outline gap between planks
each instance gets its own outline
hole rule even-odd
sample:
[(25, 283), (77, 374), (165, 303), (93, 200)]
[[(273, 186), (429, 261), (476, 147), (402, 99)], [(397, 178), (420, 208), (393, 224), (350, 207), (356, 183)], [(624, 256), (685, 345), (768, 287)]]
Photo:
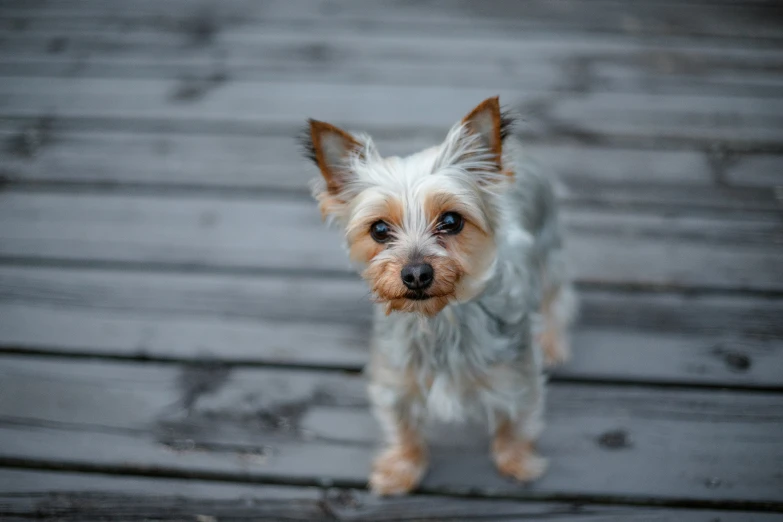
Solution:
[(441, 88), (368, 85), (354, 86), (320, 83), (304, 84), (285, 82), (229, 82), (194, 103), (178, 103), (170, 98), (177, 82), (148, 80), (74, 79), (52, 79), (46, 83), (31, 82), (29, 78), (7, 78), (0, 85), (0, 110), (5, 116), (34, 118), (50, 113), (68, 117), (157, 122), (168, 120), (190, 125), (241, 124), (256, 127), (275, 125), (292, 128), (311, 116), (370, 131), (384, 127), (430, 129), (436, 125), (445, 130), (467, 108), (489, 95), (500, 95), (515, 111), (526, 116), (525, 127), (539, 136), (557, 136), (585, 143), (626, 142), (666, 143), (675, 140), (682, 144), (763, 150), (779, 150), (783, 145), (783, 135), (779, 126), (783, 101), (720, 96), (698, 97), (594, 93), (577, 96), (554, 92), (453, 88), (445, 99)]
[[(730, 194), (731, 187), (724, 190), (725, 200), (716, 194), (714, 201), (706, 194), (704, 200), (695, 199), (692, 203), (681, 200), (667, 200), (666, 195), (647, 197), (643, 188), (614, 189), (610, 187), (597, 187), (597, 192), (607, 192), (607, 196), (600, 195), (590, 196), (587, 190), (577, 192), (570, 190), (560, 197), (561, 208), (576, 210), (596, 210), (616, 212), (619, 218), (627, 213), (657, 215), (687, 214), (693, 216), (721, 216), (734, 215), (740, 218), (751, 216), (777, 222), (783, 214), (783, 203), (775, 203), (773, 188), (736, 189), (736, 194)], [(13, 174), (4, 178), (0, 168), (0, 191), (12, 191), (21, 194), (109, 195), (170, 198), (175, 199), (214, 199), (256, 201), (262, 203), (269, 200), (282, 201), (314, 202), (310, 190), (285, 187), (224, 185), (188, 183), (159, 183), (155, 182), (55, 180), (15, 178)], [(702, 187), (682, 186), (680, 190), (692, 190), (698, 192)], [(659, 187), (673, 192), (676, 187)]]
[[(196, 41), (210, 41), (216, 33), (240, 22), (250, 24), (265, 21), (280, 25), (290, 24), (295, 27), (326, 26), (337, 30), (354, 28), (358, 25), (374, 28), (383, 19), (382, 28), (425, 30), (437, 33), (480, 32), (494, 36), (497, 31), (552, 31), (568, 34), (622, 34), (647, 37), (676, 37), (736, 41), (752, 43), (775, 42), (780, 38), (781, 28), (775, 22), (777, 12), (773, 3), (725, 2), (673, 2), (666, 4), (646, 2), (599, 2), (581, 3), (565, 1), (516, 4), (509, 14), (508, 3), (483, 2), (479, 9), (460, 9), (460, 3), (441, 4), (438, 12), (412, 4), (375, 5), (369, 8), (364, 3), (342, 2), (337, 8), (328, 3), (267, 2), (255, 4), (236, 2), (202, 3), (193, 9), (193, 3), (141, 3), (132, 11), (114, 4), (109, 8), (104, 5), (86, 2), (69, 4), (71, 9), (50, 5), (33, 8), (5, 4), (1, 9), (6, 16), (40, 23), (53, 22), (55, 27), (82, 22), (91, 23), (108, 14), (119, 24), (148, 24), (165, 27), (187, 34)], [(673, 19), (688, 20), (688, 24), (672, 23)], [(753, 15), (747, 22), (737, 14)]]
[[(701, 522), (707, 518), (719, 518), (726, 522), (744, 522), (751, 516), (755, 522), (772, 522), (772, 515), (724, 509), (708, 513), (698, 509), (650, 507), (619, 503), (610, 504), (493, 499), (468, 494), (445, 496), (423, 493), (406, 496), (380, 499), (361, 489), (344, 489), (322, 486), (304, 487), (183, 478), (171, 478), (66, 470), (50, 470), (9, 466), (0, 470), (0, 514), (28, 515), (28, 510), (39, 517), (43, 515), (66, 517), (71, 514), (76, 521), (80, 515), (117, 515), (117, 508), (128, 510), (127, 515), (151, 515), (162, 520), (198, 519), (198, 515), (214, 516), (218, 520), (268, 520), (269, 516), (302, 521), (324, 520), (371, 521), (407, 520), (412, 517), (424, 521), (466, 520), (500, 520), (539, 517), (565, 522), (585, 520), (607, 522), (647, 521), (652, 516), (659, 522)], [(151, 507), (152, 511), (135, 511), (132, 504)]]
[[(6, 345), (0, 342), (0, 362), (6, 357), (16, 358), (25, 357), (58, 360), (80, 360), (98, 362), (162, 365), (172, 365), (210, 371), (214, 370), (251, 369), (273, 369), (309, 372), (333, 372), (337, 374), (360, 375), (364, 372), (364, 365), (338, 364), (318, 364), (266, 362), (253, 359), (234, 359), (228, 360), (213, 358), (198, 359), (157, 355), (129, 355), (91, 352), (80, 352), (76, 350), (65, 352), (55, 348), (21, 346), (17, 347)], [(575, 384), (587, 386), (609, 386), (621, 388), (676, 390), (718, 390), (742, 393), (783, 393), (783, 385), (777, 385), (668, 381), (638, 378), (607, 377), (603, 378), (564, 374), (556, 368), (548, 374), (547, 382), (558, 384)]]
[[(55, 129), (96, 132), (161, 133), (195, 136), (251, 136), (259, 138), (289, 136), (293, 140), (301, 131), (303, 125), (273, 121), (261, 123), (245, 120), (222, 118), (179, 120), (152, 117), (138, 118), (85, 115), (65, 115), (45, 111), (35, 115), (10, 113), (0, 114), (0, 120), (5, 124), (18, 124), (23, 130), (39, 126), (43, 123)], [(535, 131), (522, 126), (517, 130), (517, 135), (526, 142), (534, 144), (564, 146), (603, 147), (611, 149), (634, 149), (644, 151), (700, 151), (721, 156), (755, 154), (783, 156), (783, 142), (775, 140), (741, 140), (707, 139), (668, 135), (646, 136), (623, 134), (601, 134)], [(449, 124), (436, 126), (428, 125), (402, 125), (386, 126), (368, 123), (360, 125), (363, 131), (380, 140), (412, 139), (425, 140), (435, 143), (442, 141)]]
[[(292, 371), (246, 370), (207, 373), (141, 365), (132, 368), (110, 363), (75, 364), (19, 358), (4, 365), (9, 390), (25, 391), (31, 377), (47, 384), (24, 405), (3, 402), (5, 447), (2, 462), (10, 466), (39, 466), (166, 476), (184, 476), (307, 485), (362, 486), (375, 437), (375, 426), (367, 410), (362, 381), (355, 377)], [(634, 389), (555, 384), (551, 389), (550, 427), (542, 441), (543, 449), (558, 457), (560, 467), (537, 487), (521, 489), (497, 478), (473, 431), (433, 440), (440, 464), (436, 464), (423, 489), (428, 492), (544, 499), (617, 501), (625, 503), (770, 509), (783, 509), (773, 484), (763, 482), (775, 473), (774, 463), (756, 456), (756, 464), (738, 470), (731, 462), (750, 451), (770, 451), (769, 459), (780, 458), (772, 436), (780, 411), (771, 395)], [(650, 477), (636, 475), (634, 468), (646, 459), (679, 454), (688, 473), (682, 474), (666, 465), (651, 469)], [(597, 437), (605, 430), (624, 427), (630, 436), (629, 451), (607, 450)], [(242, 412), (288, 417), (297, 429), (291, 432), (255, 423)], [(248, 467), (248, 461), (235, 461), (233, 455), (267, 447), (275, 457)], [(62, 401), (79, 404), (79, 398), (89, 402), (90, 408), (79, 410), (74, 418), (57, 405)], [(662, 430), (681, 440), (680, 452), (661, 441)], [(56, 446), (40, 446), (55, 437), (64, 437), (64, 446), (76, 444), (73, 453)], [(191, 449), (203, 447), (206, 452), (190, 451), (174, 443), (181, 437), (192, 439)], [(476, 476), (453, 476), (453, 471), (479, 465)], [(462, 453), (471, 448), (459, 462), (448, 461), (449, 451)], [(79, 443), (91, 433), (98, 451)], [(106, 394), (96, 395), (90, 390), (114, 382)], [(618, 467), (612, 471), (594, 468), (598, 460)], [(598, 473), (595, 483), (584, 475), (587, 466)], [(727, 453), (728, 440), (744, 442)], [(182, 418), (180, 399), (191, 405)], [(723, 480), (711, 487), (707, 479), (715, 476)], [(617, 472), (632, 482), (616, 482)], [(311, 460), (316, 453), (324, 455), (324, 462)], [(304, 411), (289, 406), (304, 401)], [(118, 408), (128, 408), (128, 415), (118, 414)], [(19, 437), (20, 429), (31, 437)]]
[[(257, 276), (139, 272), (32, 267), (6, 267), (0, 270), (0, 341), (8, 348), (83, 353), (209, 362), (252, 362), (359, 369), (366, 363), (371, 311), (364, 284), (357, 279), (273, 275)], [(574, 331), (574, 359), (557, 372), (561, 377), (604, 380), (616, 379), (659, 382), (772, 387), (780, 386), (783, 357), (779, 316), (782, 300), (720, 293), (699, 296), (665, 293), (622, 292), (581, 288), (582, 315)]]
[[(325, 229), (312, 203), (269, 201), (262, 205), (249, 201), (201, 199), (178, 199), (173, 206), (168, 198), (79, 195), (22, 194), (0, 193), (2, 256), (12, 260), (63, 259), (94, 264), (99, 262), (149, 264), (153, 268), (168, 264), (181, 269), (231, 267), (246, 272), (261, 268), (323, 272), (342, 271), (352, 273), (337, 231)], [(620, 214), (606, 211), (569, 209), (562, 214), (569, 240), (566, 245), (568, 255), (579, 262), (572, 266), (578, 281), (645, 288), (724, 289), (753, 291), (759, 295), (781, 291), (776, 261), (782, 227), (776, 221), (718, 216)], [(608, 258), (604, 252), (618, 252)]]

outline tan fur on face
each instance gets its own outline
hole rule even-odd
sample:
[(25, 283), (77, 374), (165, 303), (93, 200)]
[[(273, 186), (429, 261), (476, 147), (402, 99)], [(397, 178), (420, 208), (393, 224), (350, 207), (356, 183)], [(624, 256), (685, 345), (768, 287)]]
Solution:
[(351, 244), (349, 254), (351, 261), (359, 263), (368, 263), (376, 256), (385, 249), (385, 245), (375, 242), (368, 231), (359, 235)]
[(496, 244), (492, 235), (486, 233), (471, 223), (467, 221), (461, 233), (455, 236), (450, 236), (447, 241), (453, 243), (447, 246), (461, 261), (465, 275), (455, 293), (456, 299), (463, 301), (473, 298), (480, 290), (479, 282), (483, 278), (494, 262), (496, 254)]
[(376, 242), (370, 234), (370, 228), (376, 221), (383, 221), (398, 229), (402, 226), (403, 216), (403, 206), (398, 200), (390, 198), (384, 201), (383, 205), (378, 206), (370, 215), (364, 216), (360, 223), (354, 223), (350, 225), (348, 230), (349, 252), (350, 259), (355, 263), (368, 264), (381, 252), (386, 249), (386, 244)]
[(374, 241), (369, 232), (371, 224), (381, 219), (398, 230), (403, 227), (405, 208), (399, 200), (388, 198), (359, 223), (349, 225), (348, 234), (351, 260), (368, 265), (362, 275), (368, 282), (377, 300), (387, 304), (387, 313), (395, 311), (420, 313), (427, 316), (434, 316), (444, 308), (454, 296), (459, 281), (464, 271), (458, 261), (452, 257), (426, 256), (421, 260), (433, 266), (435, 277), (433, 285), (428, 289), (429, 300), (412, 300), (405, 297), (409, 291), (404, 285), (401, 278), (401, 270), (410, 260), (404, 257), (394, 256), (375, 261), (376, 256), (386, 249), (386, 244), (380, 244)]
[(329, 216), (340, 216), (343, 211), (345, 204), (340, 198), (327, 191), (316, 194), (316, 198), (319, 204), (319, 209), (323, 220), (326, 221)]
[(425, 214), (431, 223), (437, 223), (441, 215), (447, 212), (456, 212), (463, 216), (467, 222), (472, 224), (484, 233), (489, 234), (489, 225), (481, 214), (454, 194), (436, 191), (426, 195), (423, 203)]
[(436, 222), (443, 213), (450, 212), (457, 212), (463, 216), (465, 223), (461, 233), (454, 235), (440, 235), (440, 241), (460, 268), (461, 273), (454, 290), (452, 298), (462, 301), (474, 297), (478, 289), (476, 284), (477, 280), (481, 280), (494, 261), (496, 252), (496, 245), (488, 224), (483, 216), (452, 194), (437, 192), (427, 196), (425, 203), (425, 211), (428, 217), (432, 222)]
[(426, 292), (433, 297), (426, 300), (411, 300), (404, 296), (409, 292), (402, 282), (400, 274), (406, 261), (398, 259), (390, 259), (373, 263), (366, 269), (362, 275), (369, 283), (378, 300), (387, 304), (387, 313), (394, 311), (421, 313), (426, 316), (434, 316), (446, 306), (455, 292), (457, 283), (464, 272), (454, 259), (439, 257), (425, 257), (422, 261), (430, 263), (433, 267), (435, 276), (433, 284)]
[[(442, 192), (434, 192), (424, 197), (423, 210), (428, 222), (432, 224), (431, 234), (437, 234), (437, 241), (449, 255), (425, 255), (421, 260), (433, 266), (435, 276), (433, 284), (426, 292), (431, 297), (426, 300), (413, 300), (406, 297), (409, 291), (404, 285), (400, 275), (403, 268), (410, 261), (405, 254), (385, 256), (376, 260), (377, 255), (386, 249), (386, 245), (375, 242), (369, 234), (369, 228), (373, 221), (382, 220), (399, 229), (403, 226), (405, 209), (399, 200), (388, 199), (359, 223), (350, 225), (348, 229), (351, 260), (367, 265), (362, 275), (368, 282), (377, 300), (386, 304), (386, 311), (413, 312), (428, 316), (435, 316), (452, 301), (471, 299), (481, 290), (481, 282), (494, 261), (496, 249), (494, 240), (485, 217), (479, 212), (453, 194)], [(439, 234), (435, 227), (441, 215), (450, 211), (459, 212), (466, 221), (462, 231), (456, 235)]]

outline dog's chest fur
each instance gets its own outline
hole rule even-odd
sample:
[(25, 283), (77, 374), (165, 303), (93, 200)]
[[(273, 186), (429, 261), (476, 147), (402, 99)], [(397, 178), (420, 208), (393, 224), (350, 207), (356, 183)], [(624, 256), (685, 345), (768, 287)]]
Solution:
[[(503, 225), (497, 232), (498, 251), (496, 265), (483, 293), (469, 302), (449, 305), (435, 317), (425, 318), (412, 314), (386, 314), (381, 306), (376, 309), (373, 339), (373, 348), (393, 370), (415, 381), (423, 409), (445, 420), (458, 420), (477, 412), (489, 413), (512, 408), (529, 387), (530, 380), (541, 378), (537, 352), (532, 345), (540, 292), (538, 286), (542, 234), (546, 229), (546, 218), (520, 200), (536, 190), (536, 179), (522, 175), (508, 196)], [(529, 223), (537, 223), (543, 226), (524, 226)]]

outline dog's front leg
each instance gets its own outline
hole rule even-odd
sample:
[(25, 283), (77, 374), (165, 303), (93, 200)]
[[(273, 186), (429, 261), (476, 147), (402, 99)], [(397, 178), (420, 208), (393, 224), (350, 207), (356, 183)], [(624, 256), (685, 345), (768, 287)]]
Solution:
[(546, 471), (547, 461), (536, 453), (534, 447), (534, 440), (519, 432), (518, 424), (508, 418), (504, 418), (499, 423), (495, 432), (492, 447), (493, 458), (500, 473), (520, 481), (527, 482), (537, 479)]
[(522, 404), (518, 404), (513, 415), (509, 415), (508, 411), (495, 413), (494, 435), (492, 443), (492, 451), (493, 459), (500, 473), (524, 482), (532, 481), (540, 477), (546, 471), (547, 461), (536, 453), (534, 446), (535, 442), (543, 427), (543, 378), (535, 376), (529, 379), (529, 392), (525, 397)]
[(374, 462), (369, 484), (372, 491), (380, 495), (400, 495), (408, 493), (419, 484), (427, 468), (427, 451), (423, 436), (420, 432), (424, 412), (416, 384), (407, 379), (404, 372), (399, 372), (387, 367), (380, 368), (376, 363), (371, 374), (372, 381), (369, 387), (370, 397), (374, 413), (380, 422), (385, 438), (385, 447)]

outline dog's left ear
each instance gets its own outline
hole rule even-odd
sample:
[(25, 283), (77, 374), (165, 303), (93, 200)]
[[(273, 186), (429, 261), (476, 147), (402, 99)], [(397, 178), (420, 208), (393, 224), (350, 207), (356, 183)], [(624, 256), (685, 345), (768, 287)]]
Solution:
[(347, 170), (348, 162), (351, 155), (363, 150), (363, 145), (350, 134), (328, 123), (310, 119), (308, 120), (309, 126), (302, 139), (306, 155), (318, 166), (325, 181), (328, 192), (333, 195), (337, 195), (348, 180), (350, 174)]
[(496, 164), (498, 165), (498, 169), (502, 169), (502, 152), (503, 140), (509, 131), (511, 121), (503, 115), (501, 111), (498, 97), (491, 97), (482, 102), (463, 118), (462, 122), (469, 131), (478, 135), (484, 147), (494, 154)]

